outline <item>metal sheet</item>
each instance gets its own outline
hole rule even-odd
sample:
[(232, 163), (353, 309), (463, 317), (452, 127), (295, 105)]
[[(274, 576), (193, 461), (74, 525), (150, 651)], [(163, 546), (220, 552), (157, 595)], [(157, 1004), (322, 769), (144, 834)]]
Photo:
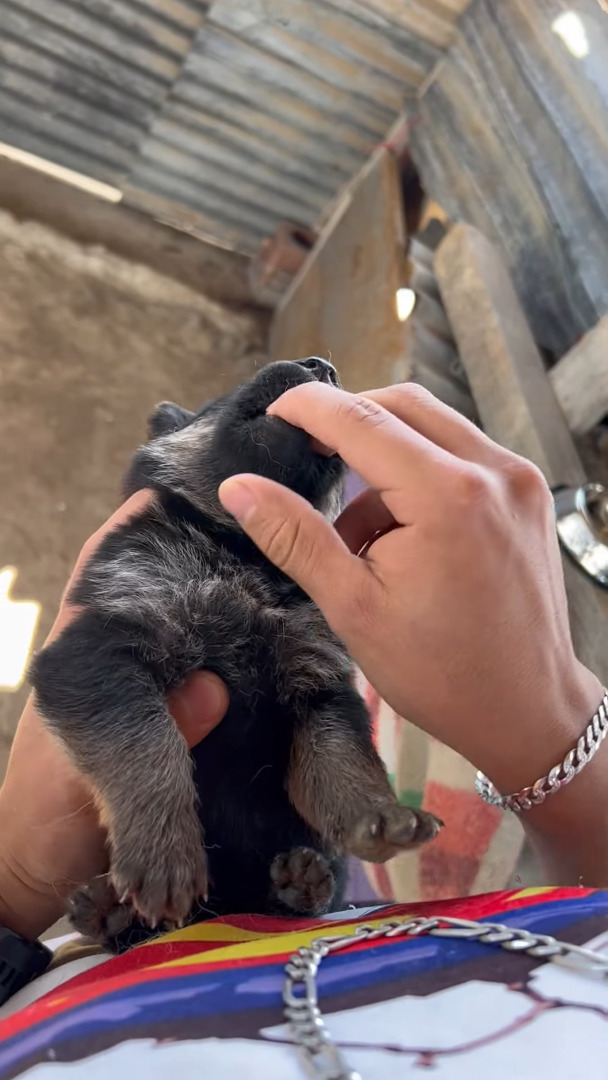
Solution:
[[(608, 20), (594, 0), (577, 0), (576, 13), (568, 0), (476, 0), (460, 24), (459, 35), (415, 109), (411, 135), (413, 153), (427, 188), (453, 219), (473, 223), (502, 247), (538, 342), (559, 357), (608, 310), (608, 128), (606, 122), (608, 99)], [(577, 15), (587, 44), (582, 55), (574, 56), (552, 27), (556, 19), (567, 12)]]
[[(442, 53), (434, 38), (440, 25), (446, 41), (456, 18), (434, 0), (429, 4), (413, 0), (403, 5), (411, 17), (398, 20), (360, 0), (227, 0), (215, 1), (143, 146), (125, 189), (125, 199), (136, 206), (147, 205), (158, 196), (170, 221), (181, 198), (171, 196), (166, 163), (174, 170), (179, 150), (179, 171), (188, 184), (188, 205), (192, 213), (198, 210), (206, 233), (211, 219), (219, 239), (235, 244), (235, 216), (239, 199), (248, 214), (259, 207), (258, 223), (251, 220), (236, 241), (243, 250), (252, 251), (282, 217), (312, 227), (385, 136), (408, 96), (412, 97)], [(217, 201), (222, 185), (227, 193), (225, 213)]]
[(412, 98), (451, 40), (458, 15), (467, 0), (241, 0), (43, 0), (0, 0), (0, 139), (121, 188), (128, 203), (147, 209), (249, 252), (284, 217), (306, 226), (315, 225), (385, 136), (408, 98)]
[(458, 17), (471, 0), (455, 0), (451, 10), (445, 2), (436, 3), (431, 0), (328, 0), (332, 5), (341, 9), (355, 12), (358, 18), (369, 23), (372, 18), (377, 21), (381, 19), (391, 27), (394, 40), (398, 40), (398, 35), (401, 30), (422, 49), (427, 43), (438, 49), (444, 49), (453, 42), (455, 25)]
[(0, 140), (119, 187), (135, 160), (140, 143), (179, 72), (197, 29), (203, 21), (208, 5), (200, 0), (2, 0), (0, 7)]

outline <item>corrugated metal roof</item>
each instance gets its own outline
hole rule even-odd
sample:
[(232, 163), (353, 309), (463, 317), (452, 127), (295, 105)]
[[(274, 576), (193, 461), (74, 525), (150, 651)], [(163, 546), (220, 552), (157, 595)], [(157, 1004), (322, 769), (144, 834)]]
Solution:
[[(537, 340), (560, 356), (608, 310), (608, 136), (605, 119), (608, 96), (608, 20), (594, 0), (533, 0), (477, 0), (461, 22), (459, 35), (412, 114), (411, 147), (425, 185), (453, 220), (471, 222), (503, 248)], [(585, 54), (575, 57), (552, 27), (557, 17), (567, 12), (577, 17), (587, 44)]]
[(0, 140), (119, 187), (132, 166), (141, 141), (175, 79), (209, 5), (204, 0), (0, 0)]
[(342, 186), (352, 177), (390, 128), (408, 96), (413, 96), (453, 35), (455, 18), (468, 0), (415, 0), (359, 2), (355, 0), (227, 0), (216, 0), (143, 146), (125, 191), (128, 201), (250, 252), (282, 217), (307, 226), (314, 225)]
[(119, 187), (129, 203), (249, 252), (284, 218), (312, 226), (385, 135), (408, 97), (413, 96), (453, 37), (455, 20), (469, 0), (216, 0), (211, 5), (198, 0), (0, 0), (0, 140)]

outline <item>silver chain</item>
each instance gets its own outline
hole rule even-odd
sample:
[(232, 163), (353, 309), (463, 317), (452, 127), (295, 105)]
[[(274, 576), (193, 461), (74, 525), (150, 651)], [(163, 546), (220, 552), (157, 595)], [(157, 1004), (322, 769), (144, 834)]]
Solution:
[(319, 1007), (316, 977), (321, 962), (331, 953), (344, 950), (363, 941), (385, 938), (410, 937), (426, 935), (475, 941), (550, 961), (588, 977), (603, 979), (608, 978), (608, 959), (585, 948), (559, 941), (552, 937), (496, 923), (486, 923), (439, 916), (431, 918), (415, 917), (402, 921), (389, 921), (377, 927), (362, 924), (351, 934), (317, 938), (291, 956), (285, 968), (286, 976), (283, 990), (284, 1012), (293, 1041), (302, 1051), (311, 1074), (321, 1080), (361, 1080), (360, 1074), (350, 1068), (339, 1048), (332, 1041)]
[(475, 784), (477, 792), (485, 802), (518, 813), (543, 803), (548, 795), (555, 793), (571, 782), (592, 759), (598, 750), (608, 731), (608, 692), (604, 691), (603, 699), (577, 744), (566, 756), (562, 762), (551, 769), (548, 775), (539, 779), (532, 785), (512, 794), (502, 796), (491, 781), (481, 771), (476, 774)]

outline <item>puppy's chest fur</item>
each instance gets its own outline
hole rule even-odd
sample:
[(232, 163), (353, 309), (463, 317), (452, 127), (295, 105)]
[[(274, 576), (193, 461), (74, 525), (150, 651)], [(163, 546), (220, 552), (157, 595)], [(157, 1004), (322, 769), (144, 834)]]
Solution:
[(177, 686), (191, 671), (202, 668), (216, 672), (225, 680), (231, 693), (255, 706), (259, 700), (286, 705), (301, 695), (331, 688), (351, 667), (343, 647), (312, 602), (296, 586), (273, 567), (242, 536), (177, 517), (160, 505), (106, 540), (75, 590), (74, 600), (100, 612), (114, 629), (117, 642), (128, 643), (153, 670), (165, 691)]

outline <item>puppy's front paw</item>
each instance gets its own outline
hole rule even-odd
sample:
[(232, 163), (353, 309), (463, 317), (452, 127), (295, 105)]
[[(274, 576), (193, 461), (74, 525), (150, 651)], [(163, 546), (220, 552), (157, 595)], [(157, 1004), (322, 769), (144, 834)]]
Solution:
[(107, 948), (114, 949), (116, 939), (131, 923), (136, 916), (131, 903), (121, 903), (107, 874), (95, 879), (75, 892), (68, 900), (66, 911), (74, 928), (90, 940)]
[(355, 822), (345, 838), (344, 846), (348, 853), (368, 862), (382, 863), (403, 851), (415, 848), (435, 838), (444, 823), (430, 813), (401, 806), (397, 803), (390, 802), (382, 806), (367, 809)]
[(327, 910), (333, 897), (335, 888), (335, 878), (328, 861), (322, 854), (307, 848), (297, 848), (288, 853), (277, 855), (272, 863), (270, 872), (277, 898), (294, 913), (305, 915), (321, 915)]
[(121, 901), (129, 900), (138, 916), (153, 928), (163, 923), (175, 926), (182, 926), (198, 899), (207, 895), (207, 871), (201, 830), (198, 820), (193, 814), (190, 820), (178, 820), (173, 828), (167, 825), (152, 839), (149, 831), (130, 830), (124, 835), (113, 833), (112, 840), (111, 879)]

